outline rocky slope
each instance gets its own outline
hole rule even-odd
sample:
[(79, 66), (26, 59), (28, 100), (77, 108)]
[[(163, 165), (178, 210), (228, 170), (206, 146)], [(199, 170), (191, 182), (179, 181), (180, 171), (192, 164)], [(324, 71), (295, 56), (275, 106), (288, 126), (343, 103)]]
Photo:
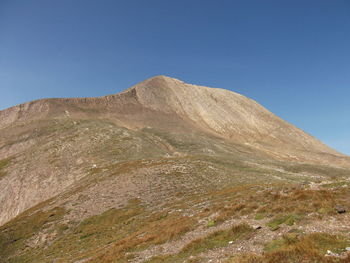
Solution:
[[(141, 223), (134, 229), (142, 228), (151, 213), (163, 211), (177, 211), (176, 206), (197, 196), (196, 206), (201, 207), (207, 197), (223, 189), (245, 185), (298, 184), (306, 185), (332, 180), (345, 182), (349, 179), (350, 158), (335, 151), (301, 130), (279, 118), (254, 101), (234, 92), (188, 84), (165, 76), (158, 76), (140, 83), (118, 94), (95, 98), (47, 99), (30, 102), (0, 111), (0, 225), (6, 224), (0, 231), (0, 244), (4, 252), (4, 262), (11, 258), (26, 256), (28, 262), (46, 262), (63, 256), (50, 250), (64, 237), (72, 238), (80, 223), (114, 209), (124, 209), (132, 204), (132, 210), (136, 209)], [(81, 258), (90, 257), (95, 253), (72, 247), (63, 262), (73, 261), (77, 252)], [(32, 220), (36, 222), (34, 228), (19, 231), (22, 220)], [(90, 246), (108, 246), (114, 239), (106, 240), (97, 237)], [(57, 211), (37, 225), (37, 216), (42, 217), (53, 210)], [(198, 213), (189, 209), (181, 218)], [(19, 234), (18, 241), (9, 239), (9, 231), (15, 236)], [(54, 229), (58, 223), (64, 225), (64, 230)], [(22, 249), (16, 250), (11, 242)], [(149, 211), (140, 213), (140, 208)], [(119, 233), (123, 238), (128, 234)], [(17, 231), (15, 235), (10, 229)]]

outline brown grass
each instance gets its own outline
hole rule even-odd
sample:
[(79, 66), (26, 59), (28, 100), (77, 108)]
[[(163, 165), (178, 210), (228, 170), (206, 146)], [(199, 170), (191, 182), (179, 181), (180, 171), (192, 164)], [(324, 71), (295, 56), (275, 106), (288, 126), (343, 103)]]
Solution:
[(301, 186), (285, 186), (281, 185), (273, 186), (262, 186), (258, 187), (248, 185), (244, 187), (236, 187), (217, 192), (212, 193), (211, 202), (212, 203), (209, 209), (209, 214), (218, 213), (214, 220), (215, 222), (220, 223), (232, 217), (237, 217), (248, 214), (256, 214), (257, 219), (261, 219), (265, 217), (291, 217), (299, 219), (293, 221), (293, 223), (301, 219), (303, 215), (314, 213), (320, 216), (336, 214), (335, 206), (338, 204), (348, 207), (350, 202), (350, 196), (348, 193), (350, 187), (344, 187), (333, 189), (311, 190)]
[(98, 256), (94, 258), (88, 262), (113, 262), (116, 260), (122, 260), (126, 258), (126, 252), (130, 251), (134, 251), (136, 249), (144, 249), (151, 245), (161, 244), (167, 242), (180, 236), (186, 232), (192, 229), (194, 225), (193, 219), (185, 216), (166, 216), (164, 219), (160, 214), (156, 214), (151, 218), (149, 223), (145, 225), (139, 230), (128, 236), (116, 242), (105, 251)]
[(271, 242), (266, 246), (267, 252), (262, 255), (247, 254), (236, 256), (227, 262), (234, 263), (278, 263), (282, 262), (289, 263), (301, 263), (299, 262), (308, 263), (342, 263), (349, 262), (350, 258), (350, 255), (345, 255), (341, 258), (337, 257), (326, 257), (325, 254), (328, 249), (335, 253), (344, 253), (345, 247), (349, 246), (350, 242), (344, 237), (321, 233), (314, 233), (302, 236), (294, 235), (286, 235), (282, 238)]

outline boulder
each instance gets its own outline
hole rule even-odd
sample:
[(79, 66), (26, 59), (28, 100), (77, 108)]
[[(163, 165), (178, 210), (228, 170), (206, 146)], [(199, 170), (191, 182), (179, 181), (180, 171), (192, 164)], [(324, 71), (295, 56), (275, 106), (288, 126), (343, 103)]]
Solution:
[(338, 214), (346, 213), (346, 210), (344, 206), (340, 205), (336, 205), (335, 207), (335, 211), (336, 210)]

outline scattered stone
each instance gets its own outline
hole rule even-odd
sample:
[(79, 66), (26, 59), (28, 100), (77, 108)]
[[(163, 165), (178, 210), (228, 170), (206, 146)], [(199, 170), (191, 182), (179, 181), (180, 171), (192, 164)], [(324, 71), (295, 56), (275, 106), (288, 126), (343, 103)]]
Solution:
[(338, 205), (334, 207), (336, 208), (334, 209), (338, 212), (337, 213), (341, 214), (346, 212), (346, 210), (344, 206)]
[(326, 254), (324, 255), (326, 256), (339, 257), (339, 255), (335, 253), (331, 252), (333, 251), (327, 250)]
[(262, 226), (258, 225), (254, 225), (252, 226), (254, 230), (258, 230), (262, 228)]

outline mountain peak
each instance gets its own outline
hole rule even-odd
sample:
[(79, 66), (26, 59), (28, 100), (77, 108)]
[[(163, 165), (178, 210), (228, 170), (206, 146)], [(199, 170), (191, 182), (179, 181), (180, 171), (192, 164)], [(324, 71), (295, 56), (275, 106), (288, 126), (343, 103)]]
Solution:
[(133, 88), (140, 88), (153, 87), (164, 88), (173, 86), (178, 85), (184, 84), (186, 83), (178, 79), (163, 75), (158, 75), (153, 77), (152, 77), (145, 80), (139, 83), (132, 87)]
[(150, 78), (145, 80), (146, 81), (164, 81), (175, 82), (179, 82), (184, 83), (184, 82), (178, 79), (164, 75), (158, 75), (154, 76)]
[(145, 81), (150, 80), (168, 80), (166, 81), (178, 80), (175, 78), (164, 75), (157, 75), (155, 76), (154, 76), (150, 78), (145, 80)]

